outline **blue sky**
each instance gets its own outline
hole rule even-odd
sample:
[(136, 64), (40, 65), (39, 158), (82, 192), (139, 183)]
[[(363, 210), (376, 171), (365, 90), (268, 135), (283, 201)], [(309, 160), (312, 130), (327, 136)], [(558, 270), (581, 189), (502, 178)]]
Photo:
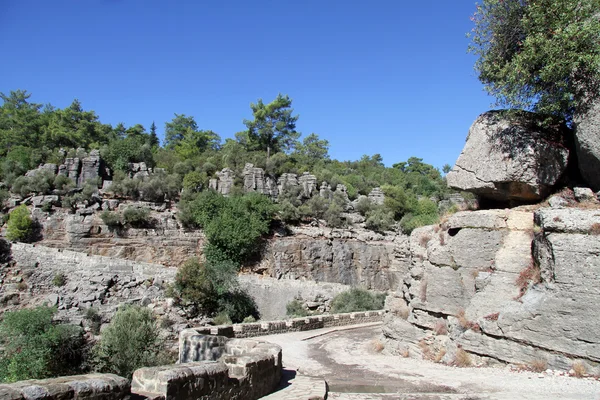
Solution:
[(446, 163), (453, 165), (463, 146), (470, 125), (479, 114), (489, 109), (493, 100), (486, 95), (473, 70), (474, 56), (466, 53), (468, 40), (464, 35), (473, 28), (469, 18), (476, 6), (472, 0), (377, 1), (327, 0), (266, 1), (118, 0), (0, 0), (0, 41), (3, 51), (0, 66), (0, 93), (23, 88), (32, 94), (32, 101), (66, 107), (77, 97), (86, 109), (96, 111), (103, 123), (149, 126), (155, 120), (161, 136), (164, 126), (177, 112), (195, 116), (200, 129), (210, 129), (227, 138), (244, 129), (243, 118), (252, 118), (249, 104), (261, 98), (268, 103), (279, 93), (291, 96), (295, 113), (300, 115), (297, 127), (305, 136), (313, 132), (330, 141), (331, 157), (343, 160), (357, 160), (364, 154), (381, 154), (387, 166), (415, 155), (440, 168)]

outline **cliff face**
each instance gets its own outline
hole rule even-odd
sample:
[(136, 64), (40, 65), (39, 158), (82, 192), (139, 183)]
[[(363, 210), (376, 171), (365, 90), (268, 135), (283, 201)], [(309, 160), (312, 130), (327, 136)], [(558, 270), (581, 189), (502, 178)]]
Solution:
[(526, 365), (536, 364), (568, 371), (575, 362), (583, 363), (588, 372), (600, 371), (600, 323), (593, 305), (600, 300), (597, 282), (600, 274), (600, 247), (596, 230), (600, 231), (600, 211), (592, 210), (543, 208), (537, 211), (498, 210), (457, 213), (441, 227), (425, 227), (415, 230), (410, 238), (411, 265), (402, 285), (388, 302), (389, 313), (383, 332), (390, 352), (419, 354), (430, 358), (436, 352), (442, 362), (454, 362), (457, 349), (461, 348), (478, 361), (493, 360)]
[[(304, 228), (293, 228), (290, 236), (274, 236), (266, 241), (260, 262), (248, 267), (248, 271), (279, 279), (301, 279), (363, 287), (378, 290), (387, 290), (398, 285), (402, 277), (408, 270), (408, 237), (402, 234), (385, 236), (363, 229)], [(156, 210), (151, 213), (152, 225), (146, 228), (131, 228), (116, 230), (105, 225), (97, 212), (81, 215), (58, 212), (47, 214), (36, 208), (35, 215), (43, 226), (43, 238), (40, 245), (135, 261), (159, 264), (176, 268), (192, 256), (202, 256), (205, 239), (201, 231), (190, 231), (182, 228), (176, 218), (176, 210)], [(140, 206), (155, 206), (150, 203), (134, 203)], [(125, 204), (118, 206), (124, 208)]]

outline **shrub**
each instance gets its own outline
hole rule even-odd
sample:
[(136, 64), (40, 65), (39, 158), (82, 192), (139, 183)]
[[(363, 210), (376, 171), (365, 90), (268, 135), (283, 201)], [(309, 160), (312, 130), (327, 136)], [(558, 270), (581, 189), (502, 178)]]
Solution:
[(104, 223), (105, 224), (110, 227), (117, 227), (121, 225), (121, 217), (118, 213), (105, 210), (100, 215), (100, 217)]
[(96, 369), (101, 372), (113, 373), (131, 379), (133, 372), (138, 368), (158, 365), (162, 362), (163, 353), (162, 349), (163, 344), (159, 336), (159, 332), (151, 313), (150, 309), (134, 306), (129, 306), (119, 309), (108, 326), (103, 332), (100, 341), (95, 345), (93, 350)]
[(145, 227), (151, 225), (150, 214), (150, 209), (143, 207), (127, 207), (123, 213), (123, 222), (130, 225), (134, 227)]
[(342, 313), (375, 310), (379, 310), (383, 308), (385, 298), (385, 294), (374, 294), (366, 290), (358, 288), (353, 288), (335, 296), (332, 302), (331, 309), (331, 313)]
[(0, 339), (3, 347), (0, 362), (0, 381), (11, 382), (28, 379), (40, 379), (63, 375), (75, 374), (80, 372), (84, 344), (81, 330), (73, 325), (59, 324), (53, 324), (52, 319), (56, 309), (47, 307), (38, 307), (34, 309), (25, 309), (6, 313), (0, 327)]
[(278, 208), (278, 212), (279, 218), (283, 221), (287, 223), (296, 223), (300, 221), (301, 215), (297, 207), (292, 204), (289, 200), (285, 199), (279, 203)]
[(53, 184), (56, 190), (61, 194), (64, 194), (75, 187), (73, 180), (66, 176), (66, 175), (58, 174), (54, 179), (54, 180)]
[(339, 228), (343, 226), (344, 222), (341, 217), (341, 213), (343, 212), (343, 208), (335, 202), (331, 202), (324, 215), (326, 221), (328, 226), (334, 228)]
[(90, 306), (85, 312), (84, 318), (88, 321), (91, 332), (95, 335), (99, 335), (102, 322), (102, 318), (97, 309)]
[(52, 285), (57, 287), (61, 287), (65, 285), (66, 283), (66, 275), (62, 272), (57, 272), (54, 276), (52, 280)]
[(7, 232), (6, 236), (9, 240), (14, 241), (27, 242), (31, 240), (33, 235), (34, 223), (30, 216), (29, 210), (25, 205), (21, 205), (12, 210), (9, 215), (9, 219), (7, 223)]
[(363, 196), (359, 198), (359, 199), (356, 206), (356, 211), (363, 216), (366, 216), (374, 207), (375, 206), (368, 197), (364, 196)]
[(470, 356), (464, 349), (460, 348), (457, 348), (453, 364), (454, 365), (458, 367), (468, 367), (472, 365), (472, 360)]
[(51, 212), (52, 210), (52, 203), (48, 201), (49, 202), (44, 202), (42, 205), (41, 210), (45, 212)]
[(536, 284), (541, 282), (541, 272), (540, 267), (532, 261), (525, 269), (521, 271), (518, 277), (517, 276), (516, 284), (520, 291), (521, 296), (526, 292), (530, 284)]
[(310, 315), (310, 312), (306, 309), (304, 308), (303, 304), (300, 300), (296, 299), (294, 299), (286, 305), (286, 314), (291, 317), (304, 317)]
[(575, 361), (572, 366), (572, 371), (573, 369), (572, 375), (578, 378), (581, 378), (585, 376), (587, 372), (585, 364), (581, 361)]
[(213, 323), (216, 325), (228, 325), (232, 324), (232, 321), (229, 316), (226, 312), (222, 311), (217, 314), (213, 319)]
[(539, 359), (532, 360), (528, 367), (528, 369), (534, 372), (541, 373), (539, 372), (544, 372), (547, 368), (547, 361), (541, 358)]
[(388, 211), (381, 207), (373, 208), (373, 209), (367, 213), (367, 218), (365, 223), (365, 227), (376, 232), (382, 232), (387, 231), (392, 229), (394, 224), (393, 213)]

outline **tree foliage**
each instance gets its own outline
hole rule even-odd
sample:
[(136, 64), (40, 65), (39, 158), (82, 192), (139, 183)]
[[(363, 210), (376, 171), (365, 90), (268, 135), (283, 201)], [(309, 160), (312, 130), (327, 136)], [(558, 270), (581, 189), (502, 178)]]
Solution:
[(0, 361), (0, 382), (11, 382), (28, 379), (39, 379), (72, 374), (79, 372), (83, 351), (83, 338), (81, 329), (73, 325), (55, 324), (52, 319), (56, 309), (47, 307), (39, 307), (32, 309), (24, 309), (4, 314), (3, 320), (0, 324), (0, 340), (2, 347)]
[(31, 240), (34, 227), (34, 223), (31, 217), (28, 209), (25, 205), (21, 205), (11, 211), (9, 215), (9, 219), (7, 223), (7, 231), (6, 236), (9, 240), (14, 241), (27, 242)]
[(256, 104), (252, 103), (251, 107), (254, 119), (252, 120), (243, 120), (248, 130), (246, 134), (249, 144), (252, 148), (267, 151), (267, 158), (272, 153), (283, 151), (289, 151), (294, 148), (300, 135), (296, 130), (296, 123), (298, 116), (292, 116), (293, 110), (291, 107), (292, 101), (287, 95), (278, 94), (275, 100), (265, 105), (260, 98)]
[(159, 336), (159, 332), (151, 312), (148, 308), (133, 306), (126, 306), (119, 309), (107, 328), (103, 330), (101, 339), (93, 349), (96, 369), (102, 372), (107, 372), (130, 378), (137, 368), (159, 365), (164, 360), (163, 343)]
[(483, 0), (472, 17), (475, 25), (471, 35), (472, 40), (469, 50), (479, 57), (474, 67), (487, 91), (498, 100), (498, 105), (525, 109), (570, 119), (575, 111), (585, 109), (589, 102), (598, 96), (600, 85), (600, 23), (599, 18), (600, 0)]

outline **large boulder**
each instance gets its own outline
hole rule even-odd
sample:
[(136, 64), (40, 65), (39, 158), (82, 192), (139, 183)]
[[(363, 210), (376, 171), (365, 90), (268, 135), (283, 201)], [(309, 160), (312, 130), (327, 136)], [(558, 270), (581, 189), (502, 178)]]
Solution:
[(545, 198), (566, 170), (570, 151), (564, 143), (565, 127), (542, 128), (541, 118), (533, 113), (523, 112), (489, 111), (479, 116), (470, 128), (466, 143), (453, 169), (447, 175), (448, 185), (452, 188), (472, 192), (485, 199), (502, 202), (535, 202)]
[(590, 107), (586, 113), (576, 116), (575, 121), (576, 128), (575, 135), (575, 143), (579, 169), (582, 176), (590, 187), (595, 191), (600, 190), (600, 174), (597, 172), (600, 171), (600, 100)]

